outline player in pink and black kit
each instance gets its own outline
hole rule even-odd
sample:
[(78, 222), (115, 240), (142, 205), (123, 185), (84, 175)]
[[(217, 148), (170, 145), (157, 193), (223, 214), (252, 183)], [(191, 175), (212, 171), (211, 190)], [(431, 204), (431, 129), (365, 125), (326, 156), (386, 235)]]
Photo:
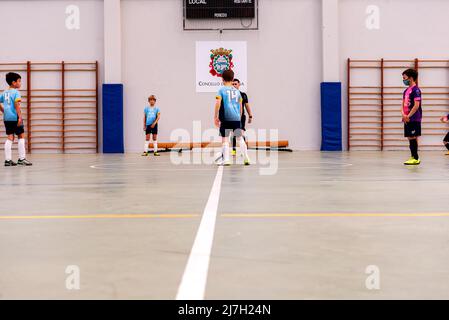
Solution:
[[(448, 132), (443, 140), (443, 142), (446, 148), (449, 150), (449, 132)], [(444, 123), (449, 123), (449, 114), (440, 118), (440, 121)], [(445, 154), (448, 155), (449, 155), (449, 151)]]
[(418, 153), (418, 138), (421, 134), (422, 108), (421, 91), (417, 85), (418, 73), (415, 69), (407, 69), (402, 73), (403, 79), (403, 83), (408, 87), (403, 94), (403, 102), (401, 110), (402, 116), (402, 120), (404, 124), (404, 136), (408, 138), (410, 146), (411, 158), (403, 163), (406, 165), (419, 165), (420, 161)]

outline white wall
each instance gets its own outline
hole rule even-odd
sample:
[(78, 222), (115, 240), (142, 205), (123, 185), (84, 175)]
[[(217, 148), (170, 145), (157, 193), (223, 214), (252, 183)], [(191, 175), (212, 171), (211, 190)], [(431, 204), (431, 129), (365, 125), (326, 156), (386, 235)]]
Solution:
[[(62, 61), (73, 62), (90, 62), (99, 61), (100, 84), (103, 78), (102, 72), (103, 60), (103, 0), (63, 1), (24, 1), (20, 0), (8, 1), (0, 0), (0, 13), (1, 19), (0, 38), (3, 42), (0, 46), (0, 62), (58, 62)], [(66, 88), (95, 88), (95, 74), (92, 72), (66, 73)], [(60, 82), (60, 75), (53, 73), (33, 73), (32, 80), (33, 89), (42, 88), (59, 88)], [(75, 5), (79, 7), (80, 13), (80, 30), (69, 30), (66, 26), (66, 19), (68, 15), (65, 8), (70, 5)], [(5, 88), (4, 71), (0, 79), (0, 88)], [(100, 88), (99, 102), (101, 119), (101, 85)], [(101, 147), (101, 120), (100, 122), (100, 137), (99, 142)]]
[[(341, 77), (343, 84), (344, 99), (343, 104), (343, 120), (346, 128), (347, 103), (346, 86), (346, 58), (361, 59), (412, 59), (416, 58), (429, 59), (449, 59), (449, 43), (448, 39), (449, 21), (447, 17), (449, 10), (449, 1), (443, 0), (340, 0), (339, 8), (340, 20), (340, 43)], [(366, 8), (370, 5), (377, 5), (380, 10), (380, 30), (370, 30), (366, 28), (365, 21), (367, 17)], [(439, 78), (427, 79), (423, 82), (445, 83), (449, 82), (446, 76), (435, 74)], [(398, 74), (397, 83), (388, 85), (402, 86), (400, 69), (395, 69)], [(347, 133), (344, 129), (344, 142), (347, 138)]]
[[(248, 42), (249, 97), (254, 109), (255, 120), (253, 128), (279, 128), (281, 139), (288, 139), (294, 149), (320, 149), (320, 106), (319, 87), (322, 71), (321, 0), (259, 0), (260, 31), (226, 31), (221, 35), (217, 32), (182, 31), (182, 0), (122, 0), (122, 76), (125, 89), (125, 145), (128, 152), (141, 151), (143, 135), (141, 124), (142, 111), (149, 93), (157, 94), (162, 112), (160, 140), (168, 141), (172, 129), (181, 128), (191, 130), (193, 119), (202, 121), (203, 129), (212, 127), (214, 95), (195, 93), (195, 42), (199, 40), (244, 40)], [(447, 40), (449, 0), (339, 0), (339, 19), (340, 75), (345, 89), (347, 58), (448, 58), (449, 44)], [(0, 47), (0, 61), (99, 60), (102, 72), (104, 52), (103, 23), (103, 0), (51, 1), (0, 0), (0, 12), (18, 12), (19, 14), (2, 14), (0, 37), (9, 41)], [(78, 5), (81, 10), (81, 30), (68, 31), (65, 26), (65, 7), (70, 4)], [(380, 30), (368, 30), (365, 25), (367, 5), (377, 5), (380, 9)], [(344, 88), (343, 120), (346, 125), (346, 93)]]
[[(0, 0), (1, 21), (0, 36), (3, 41), (8, 40), (0, 46), (0, 61), (58, 61), (63, 60), (82, 61), (102, 60), (103, 54), (103, 1), (99, 0), (69, 1), (24, 1), (20, 0), (8, 1)], [(81, 22), (79, 30), (68, 30), (65, 25), (66, 15), (65, 10), (68, 5), (79, 5)]]
[(172, 130), (180, 127), (192, 131), (192, 120), (201, 120), (203, 129), (213, 127), (214, 94), (195, 93), (195, 41), (231, 40), (248, 41), (248, 68), (249, 98), (254, 110), (254, 128), (278, 128), (280, 133), (279, 139), (288, 139), (294, 149), (319, 149), (321, 141), (319, 84), (321, 80), (321, 2), (317, 0), (260, 0), (260, 31), (226, 31), (221, 35), (217, 32), (182, 31), (182, 0), (122, 0), (122, 40), (123, 80), (125, 91), (125, 143), (126, 151), (133, 152), (141, 151), (143, 138), (142, 123), (142, 116), (147, 96), (153, 92), (157, 96), (162, 115), (159, 128), (161, 141), (168, 141)]

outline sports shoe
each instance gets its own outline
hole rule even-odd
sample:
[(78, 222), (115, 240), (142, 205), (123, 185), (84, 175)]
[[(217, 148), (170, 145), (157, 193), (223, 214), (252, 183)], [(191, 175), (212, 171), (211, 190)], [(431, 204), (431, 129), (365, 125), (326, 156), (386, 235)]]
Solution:
[(231, 164), (231, 162), (229, 161), (223, 161), (222, 165), (225, 166), (230, 166)]
[(237, 154), (236, 150), (232, 150), (231, 154), (233, 155), (231, 156), (236, 156)]
[(32, 166), (32, 163), (26, 159), (19, 159), (17, 163), (17, 165), (26, 166)]
[(444, 154), (448, 156), (449, 156), (449, 151)]
[(246, 166), (250, 165), (250, 161), (248, 158), (244, 160), (244, 165)]
[(215, 155), (218, 157), (216, 157), (215, 162), (216, 164), (221, 165), (223, 161), (223, 155), (224, 154), (220, 153)]
[(156, 152), (154, 152), (154, 156), (160, 156), (160, 154)]
[(148, 152), (144, 152), (140, 155), (143, 156), (148, 156)]
[(405, 160), (404, 165), (406, 165), (412, 162), (414, 159), (415, 158), (411, 157), (406, 161)]
[(11, 160), (6, 160), (4, 164), (5, 167), (13, 166), (17, 166), (17, 163), (16, 163)]
[(404, 165), (418, 165), (420, 164), (420, 160), (419, 159), (417, 160), (413, 158), (410, 159), (405, 162), (404, 161)]

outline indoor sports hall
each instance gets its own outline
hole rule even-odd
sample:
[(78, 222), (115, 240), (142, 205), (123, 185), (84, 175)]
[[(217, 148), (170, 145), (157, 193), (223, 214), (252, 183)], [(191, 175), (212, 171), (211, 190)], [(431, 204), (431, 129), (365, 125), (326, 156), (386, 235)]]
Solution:
[(447, 40), (449, 1), (443, 0), (73, 0), (0, 0), (0, 108), (1, 114), (0, 171), (0, 299), (281, 300), (340, 299), (449, 299), (449, 211), (447, 201), (449, 189), (449, 44)]

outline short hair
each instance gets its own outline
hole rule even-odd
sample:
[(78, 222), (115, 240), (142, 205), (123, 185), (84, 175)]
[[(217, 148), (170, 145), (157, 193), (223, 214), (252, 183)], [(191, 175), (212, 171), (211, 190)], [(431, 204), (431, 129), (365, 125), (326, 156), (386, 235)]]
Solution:
[(12, 72), (10, 72), (6, 74), (6, 83), (7, 81), (8, 85), (12, 85), (12, 83), (18, 81), (16, 80), (21, 79), (21, 76), (19, 74)]
[(149, 100), (155, 100), (156, 101), (157, 100), (155, 95), (150, 95), (148, 99)]
[(236, 78), (232, 81), (237, 82), (240, 84), (240, 80)]
[(225, 82), (229, 82), (234, 80), (234, 73), (233, 71), (229, 69), (230, 70), (225, 70), (222, 75), (223, 79)]
[(418, 78), (418, 72), (414, 69), (411, 68), (406, 70), (402, 73), (402, 75), (406, 75), (407, 77), (412, 78), (416, 81)]

